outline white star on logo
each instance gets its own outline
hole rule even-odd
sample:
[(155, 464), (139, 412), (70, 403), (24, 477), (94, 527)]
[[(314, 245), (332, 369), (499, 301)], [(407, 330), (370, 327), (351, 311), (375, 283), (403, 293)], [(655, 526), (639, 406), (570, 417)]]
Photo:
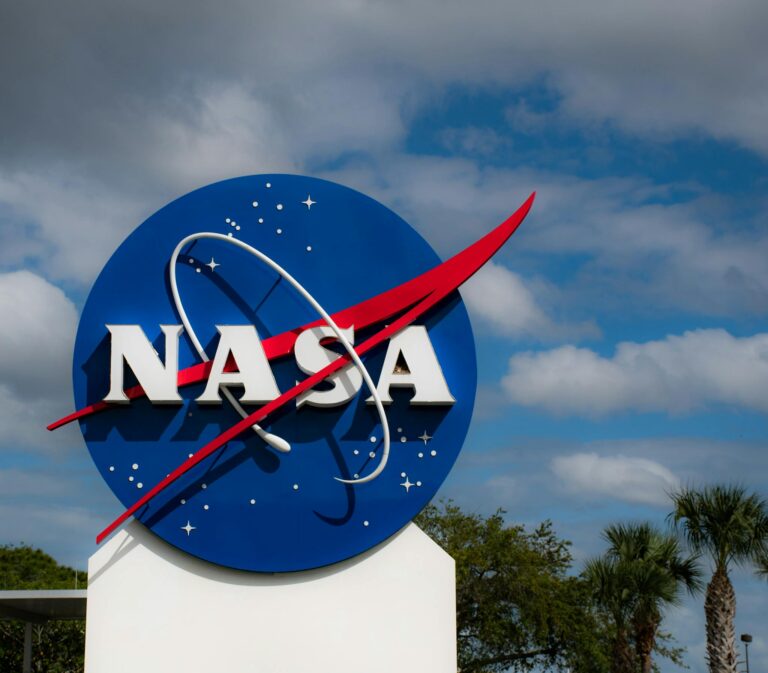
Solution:
[(410, 488), (416, 484), (411, 483), (408, 478), (407, 476), (405, 482), (404, 482), (399, 485), (403, 486), (406, 490), (406, 493), (408, 493)]
[(210, 262), (205, 266), (207, 266), (212, 270), (210, 271), (214, 271), (216, 267), (220, 266), (220, 264), (215, 262), (215, 259), (212, 257)]
[(420, 436), (418, 436), (418, 439), (421, 439), (424, 443), (426, 447), (427, 442), (432, 439), (432, 436), (428, 435), (426, 430), (424, 430), (423, 434)]
[(186, 525), (186, 526), (181, 527), (181, 530), (184, 530), (187, 534), (188, 537), (194, 529), (195, 531), (197, 527), (192, 526), (189, 520), (188, 521)]
[(305, 204), (307, 206), (308, 210), (310, 210), (312, 205), (313, 205), (318, 202), (312, 200), (310, 195), (308, 195), (306, 200), (301, 203)]

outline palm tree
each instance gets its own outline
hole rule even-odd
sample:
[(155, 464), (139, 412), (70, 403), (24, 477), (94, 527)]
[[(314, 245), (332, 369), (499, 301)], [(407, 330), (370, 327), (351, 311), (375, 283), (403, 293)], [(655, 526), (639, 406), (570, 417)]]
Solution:
[(587, 561), (583, 575), (592, 588), (593, 597), (597, 605), (607, 613), (612, 621), (614, 629), (611, 657), (611, 673), (635, 673), (636, 656), (629, 637), (633, 604), (633, 593), (630, 587), (632, 583), (628, 576), (629, 569), (622, 563), (615, 559), (604, 556)]
[(585, 576), (593, 589), (593, 596), (599, 606), (609, 614), (615, 630), (613, 647), (612, 666), (614, 673), (634, 673), (638, 667), (644, 673), (648, 673), (653, 669), (651, 656), (663, 615), (664, 607), (678, 603), (684, 588), (694, 593), (701, 587), (700, 574), (695, 557), (685, 557), (675, 536), (663, 533), (648, 523), (609, 526), (602, 535), (610, 545), (604, 556), (587, 562)]
[(748, 494), (743, 487), (716, 485), (699, 490), (688, 488), (672, 495), (674, 510), (671, 515), (674, 522), (684, 533), (690, 545), (696, 552), (709, 554), (713, 562), (713, 575), (706, 589), (705, 608), (708, 664), (711, 673), (737, 673), (737, 660), (734, 624), (736, 605), (735, 593), (728, 574), (730, 565), (753, 562), (768, 552), (768, 504), (756, 494)]
[(764, 577), (764, 578), (768, 579), (768, 552), (760, 555), (756, 562), (757, 568), (757, 574)]
[(684, 589), (691, 593), (701, 590), (701, 574), (696, 557), (685, 556), (676, 537), (660, 531), (648, 523), (623, 525), (612, 525), (605, 529), (604, 536), (609, 543), (607, 556), (625, 567), (628, 574), (632, 599), (631, 624), (636, 653), (642, 673), (649, 673), (652, 669), (652, 653), (665, 607), (678, 604)]

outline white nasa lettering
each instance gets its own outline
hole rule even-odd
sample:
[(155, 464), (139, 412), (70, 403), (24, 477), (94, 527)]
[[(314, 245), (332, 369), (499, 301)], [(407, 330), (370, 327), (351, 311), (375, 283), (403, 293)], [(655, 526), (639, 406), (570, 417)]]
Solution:
[[(362, 375), (357, 367), (349, 366), (329, 377), (324, 381), (333, 387), (322, 391), (313, 390), (307, 391), (298, 396), (296, 403), (297, 408), (305, 404), (318, 407), (333, 407), (342, 405), (352, 400), (359, 391), (363, 383)], [(296, 363), (303, 372), (310, 375), (316, 373), (338, 358), (339, 354), (323, 346), (321, 341), (336, 336), (333, 330), (328, 324), (314, 328), (307, 329), (298, 336), (294, 349)], [(354, 326), (340, 330), (350, 343), (354, 345)]]
[[(451, 405), (455, 403), (455, 399), (450, 392), (427, 331), (423, 325), (410, 325), (391, 338), (385, 358), (377, 388), (383, 404), (391, 404), (390, 387), (409, 387), (414, 389), (414, 394), (410, 401), (410, 405)], [(397, 363), (400, 357), (405, 361), (408, 371), (398, 371)], [(370, 396), (365, 402), (372, 404), (374, 400)]]
[(183, 328), (179, 325), (160, 325), (165, 338), (165, 363), (161, 362), (157, 353), (139, 325), (105, 325), (111, 336), (110, 375), (110, 389), (104, 401), (114, 403), (128, 403), (129, 399), (124, 392), (124, 363), (131, 369), (150, 400), (154, 403), (177, 404), (183, 401), (177, 391), (178, 357), (178, 338)]
[[(177, 390), (178, 366), (178, 339), (184, 328), (180, 325), (160, 325), (165, 338), (165, 363), (161, 359), (139, 325), (106, 325), (111, 337), (110, 374), (110, 389), (103, 401), (115, 403), (129, 403), (124, 391), (124, 364), (130, 367), (151, 402), (163, 404), (183, 402)], [(245, 404), (262, 404), (277, 398), (280, 393), (256, 329), (251, 325), (217, 325), (220, 336), (205, 389), (196, 401), (201, 404), (221, 404), (220, 389), (233, 385), (243, 386), (244, 391), (239, 401)], [(380, 377), (376, 388), (384, 404), (392, 404), (391, 387), (413, 388), (410, 405), (451, 405), (456, 402), (449, 389), (427, 331), (423, 325), (410, 325), (390, 339)], [(332, 387), (324, 390), (309, 390), (297, 397), (297, 406), (335, 407), (350, 402), (362, 388), (362, 375), (357, 367), (348, 366), (325, 379)], [(304, 331), (297, 338), (294, 349), (297, 366), (305, 373), (314, 374), (335, 360), (339, 354), (323, 346), (322, 341), (336, 336), (331, 328), (326, 325)], [(349, 342), (354, 343), (354, 326), (341, 330)], [(225, 373), (224, 369), (230, 356), (234, 361), (238, 371)], [(406, 363), (405, 369), (397, 366), (401, 359)], [(372, 404), (374, 399), (370, 396), (365, 402)]]
[[(221, 404), (222, 400), (219, 394), (220, 386), (236, 384), (244, 386), (244, 392), (239, 401), (245, 404), (260, 404), (275, 399), (280, 393), (256, 330), (252, 325), (227, 325), (217, 327), (220, 337), (205, 390), (195, 401), (202, 404)], [(234, 360), (239, 371), (235, 372), (223, 372), (230, 354)]]

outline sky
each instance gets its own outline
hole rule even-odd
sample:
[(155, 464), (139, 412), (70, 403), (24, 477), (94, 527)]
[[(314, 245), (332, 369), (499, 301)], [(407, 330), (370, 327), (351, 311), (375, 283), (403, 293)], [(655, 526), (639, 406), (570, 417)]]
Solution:
[[(556, 2), (552, 0), (390, 1), (341, 0), (105, 2), (66, 3), (6, 2), (0, 5), (0, 374), (0, 543), (29, 542), (80, 568), (94, 550), (94, 537), (121, 509), (92, 466), (76, 427), (47, 434), (44, 424), (72, 410), (70, 365), (78, 316), (95, 276), (126, 235), (159, 207), (199, 186), (242, 174), (291, 172), (331, 179), (370, 194), (406, 219), (446, 258), (507, 217), (532, 190), (538, 194), (533, 211), (509, 244), (462, 290), (477, 338), (479, 399), (464, 451), (439, 495), (483, 514), (504, 508), (510, 521), (534, 524), (549, 517), (560, 535), (572, 541), (577, 564), (602, 550), (601, 528), (612, 521), (648, 520), (665, 526), (670, 492), (686, 484), (737, 483), (768, 496), (768, 123), (768, 4), (760, 1)], [(768, 669), (768, 584), (742, 568), (734, 573), (738, 598), (737, 631), (753, 633), (752, 669)], [(704, 672), (703, 598), (697, 596), (667, 614), (667, 628), (675, 633), (693, 673)]]

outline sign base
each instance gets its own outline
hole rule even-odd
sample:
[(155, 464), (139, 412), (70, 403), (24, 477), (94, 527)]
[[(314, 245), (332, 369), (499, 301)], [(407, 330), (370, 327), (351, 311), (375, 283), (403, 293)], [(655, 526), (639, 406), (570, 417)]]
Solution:
[(178, 670), (187, 673), (388, 673), (456, 673), (454, 560), (412, 523), (376, 548), (351, 559), (328, 567), (296, 573), (260, 574), (236, 571), (201, 561), (170, 546), (133, 521), (107, 542), (89, 560), (85, 673), (165, 673)]

